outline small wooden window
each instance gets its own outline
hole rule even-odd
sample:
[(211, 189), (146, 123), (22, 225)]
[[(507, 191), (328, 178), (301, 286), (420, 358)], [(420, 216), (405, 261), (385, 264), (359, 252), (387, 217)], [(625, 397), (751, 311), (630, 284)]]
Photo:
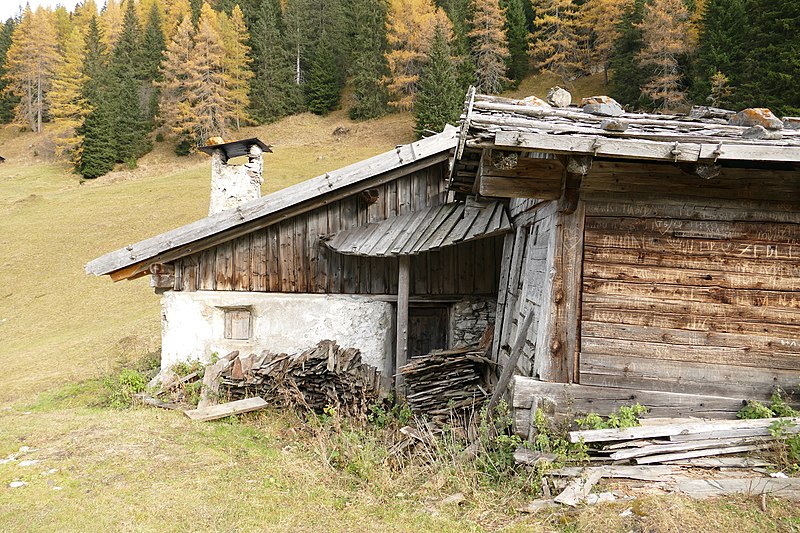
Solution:
[(224, 309), (225, 325), (224, 335), (225, 339), (242, 340), (247, 340), (251, 338), (252, 326), (251, 311), (248, 309)]

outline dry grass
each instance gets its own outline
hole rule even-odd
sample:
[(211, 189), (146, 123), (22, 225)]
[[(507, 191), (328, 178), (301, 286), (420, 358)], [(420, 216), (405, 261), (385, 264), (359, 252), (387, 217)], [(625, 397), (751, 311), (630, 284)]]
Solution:
[(545, 98), (549, 89), (555, 86), (561, 86), (571, 92), (573, 104), (579, 104), (581, 98), (607, 94), (608, 90), (604, 83), (604, 78), (603, 74), (599, 74), (578, 78), (569, 84), (564, 84), (561, 79), (557, 76), (549, 74), (543, 74), (527, 78), (521, 83), (519, 87), (502, 95), (513, 98), (522, 98), (533, 95), (543, 99)]

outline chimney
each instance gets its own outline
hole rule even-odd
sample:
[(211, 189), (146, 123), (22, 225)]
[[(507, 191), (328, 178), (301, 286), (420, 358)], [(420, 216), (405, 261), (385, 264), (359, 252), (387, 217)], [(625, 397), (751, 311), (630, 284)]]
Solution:
[[(199, 149), (212, 156), (211, 183), (211, 191), (209, 215), (235, 208), (241, 204), (261, 197), (261, 185), (263, 181), (263, 166), (262, 153), (271, 151), (270, 147), (255, 137), (239, 141), (214, 143)], [(248, 156), (248, 162), (240, 165), (228, 164), (228, 160), (242, 156)]]

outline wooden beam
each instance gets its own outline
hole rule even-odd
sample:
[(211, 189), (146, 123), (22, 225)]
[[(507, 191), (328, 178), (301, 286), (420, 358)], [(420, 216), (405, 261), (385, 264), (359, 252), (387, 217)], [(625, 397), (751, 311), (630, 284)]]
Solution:
[(482, 155), (476, 182), (478, 191), (482, 196), (506, 198), (534, 198), (550, 200), (559, 198), (562, 192), (563, 166), (557, 159), (522, 157), (519, 153), (499, 150), (484, 150)]
[(200, 421), (209, 421), (218, 419), (233, 415), (240, 414), (264, 408), (268, 405), (264, 399), (259, 397), (253, 397), (224, 404), (216, 405), (185, 411), (186, 415), (193, 420)]
[(408, 362), (408, 316), (410, 284), (410, 268), (411, 258), (408, 256), (402, 256), (397, 259), (399, 264), (398, 273), (397, 317), (396, 334), (395, 375), (395, 386), (398, 397), (403, 397), (405, 394), (405, 386), (404, 379), (398, 370)]
[(517, 337), (511, 350), (510, 356), (504, 367), (496, 387), (489, 402), (487, 410), (490, 415), (500, 398), (505, 392), (516, 368), (517, 362), (522, 352), (528, 332), (533, 320), (535, 313), (532, 308), (526, 317), (524, 322), (517, 331)]

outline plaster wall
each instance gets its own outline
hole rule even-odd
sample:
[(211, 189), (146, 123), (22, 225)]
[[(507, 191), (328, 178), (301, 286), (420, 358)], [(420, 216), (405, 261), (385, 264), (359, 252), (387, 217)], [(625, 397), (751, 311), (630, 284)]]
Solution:
[[(325, 339), (335, 340), (342, 348), (355, 347), (361, 351), (363, 361), (383, 371), (389, 368), (393, 355), (394, 316), (392, 304), (363, 296), (206, 291), (187, 292), (169, 291), (162, 295), (162, 369), (168, 368), (178, 362), (193, 359), (208, 363), (213, 352), (223, 355), (235, 350), (249, 353), (267, 350), (278, 353), (292, 353), (304, 350)], [(252, 334), (249, 340), (224, 339), (224, 317), (226, 308), (248, 308), (252, 313)]]

